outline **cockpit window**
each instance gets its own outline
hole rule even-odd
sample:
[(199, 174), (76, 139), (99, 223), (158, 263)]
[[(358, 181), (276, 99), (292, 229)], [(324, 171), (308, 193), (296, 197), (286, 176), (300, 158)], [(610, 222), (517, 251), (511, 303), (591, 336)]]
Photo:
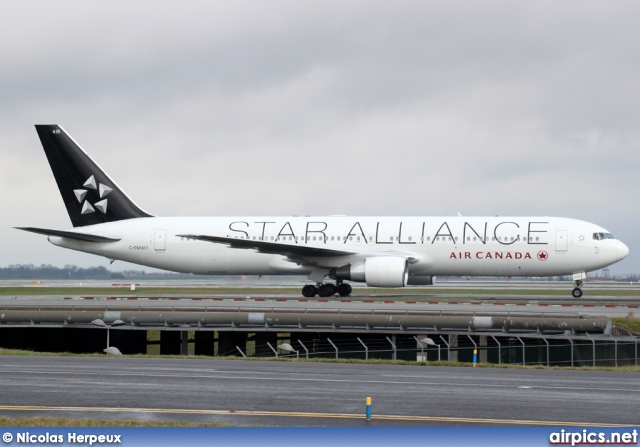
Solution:
[(593, 233), (593, 239), (596, 240), (615, 239), (612, 234), (608, 233)]
[(608, 239), (614, 239), (613, 235), (609, 233), (607, 233), (605, 234)]

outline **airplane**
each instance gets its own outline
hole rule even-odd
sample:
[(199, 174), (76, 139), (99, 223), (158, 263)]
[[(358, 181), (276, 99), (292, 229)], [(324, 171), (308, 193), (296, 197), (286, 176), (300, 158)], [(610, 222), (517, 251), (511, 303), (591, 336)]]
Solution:
[(15, 228), (45, 235), (52, 244), (65, 248), (138, 264), (171, 271), (205, 275), (305, 275), (313, 282), (302, 287), (303, 297), (349, 296), (353, 289), (347, 281), (364, 283), (370, 287), (404, 287), (410, 285), (433, 285), (435, 276), (492, 276), (531, 277), (572, 275), (574, 286), (571, 294), (577, 298), (583, 296), (582, 287), (588, 272), (606, 267), (625, 258), (629, 252), (628, 247), (600, 226), (580, 220), (558, 217), (465, 217), (461, 216), (423, 217), (272, 216), (252, 217), (156, 217), (142, 210), (125, 193), (59, 125), (35, 125), (37, 131), (71, 221), (73, 228), (63, 230), (29, 227)]

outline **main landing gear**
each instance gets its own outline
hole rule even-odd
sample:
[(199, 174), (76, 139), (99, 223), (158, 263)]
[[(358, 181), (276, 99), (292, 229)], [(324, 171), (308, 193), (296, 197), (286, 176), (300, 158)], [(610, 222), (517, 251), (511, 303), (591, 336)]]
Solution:
[(304, 297), (311, 298), (317, 295), (321, 297), (327, 297), (335, 295), (336, 293), (343, 297), (350, 295), (352, 291), (352, 287), (348, 284), (340, 282), (335, 283), (337, 284), (327, 283), (320, 283), (316, 285), (305, 285), (302, 289), (302, 294)]

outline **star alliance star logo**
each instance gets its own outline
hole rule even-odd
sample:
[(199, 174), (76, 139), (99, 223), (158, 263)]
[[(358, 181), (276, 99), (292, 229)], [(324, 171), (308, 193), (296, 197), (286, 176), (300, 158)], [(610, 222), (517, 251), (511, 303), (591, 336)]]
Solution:
[[(108, 201), (105, 197), (114, 190), (113, 189), (101, 183), (97, 184), (94, 176), (92, 175), (83, 185), (86, 189), (78, 189), (74, 190), (77, 199), (82, 205), (81, 215), (93, 213), (97, 209), (104, 214), (106, 214)], [(100, 199), (104, 199), (97, 202), (92, 205), (85, 199), (88, 192), (88, 189), (97, 190)]]

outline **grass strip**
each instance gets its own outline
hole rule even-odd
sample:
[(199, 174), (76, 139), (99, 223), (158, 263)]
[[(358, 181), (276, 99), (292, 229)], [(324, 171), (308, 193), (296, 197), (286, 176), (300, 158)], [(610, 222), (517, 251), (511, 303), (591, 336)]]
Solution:
[(612, 320), (616, 326), (619, 326), (626, 329), (636, 333), (636, 334), (640, 335), (640, 318), (630, 317), (626, 317), (624, 318), (613, 318)]

